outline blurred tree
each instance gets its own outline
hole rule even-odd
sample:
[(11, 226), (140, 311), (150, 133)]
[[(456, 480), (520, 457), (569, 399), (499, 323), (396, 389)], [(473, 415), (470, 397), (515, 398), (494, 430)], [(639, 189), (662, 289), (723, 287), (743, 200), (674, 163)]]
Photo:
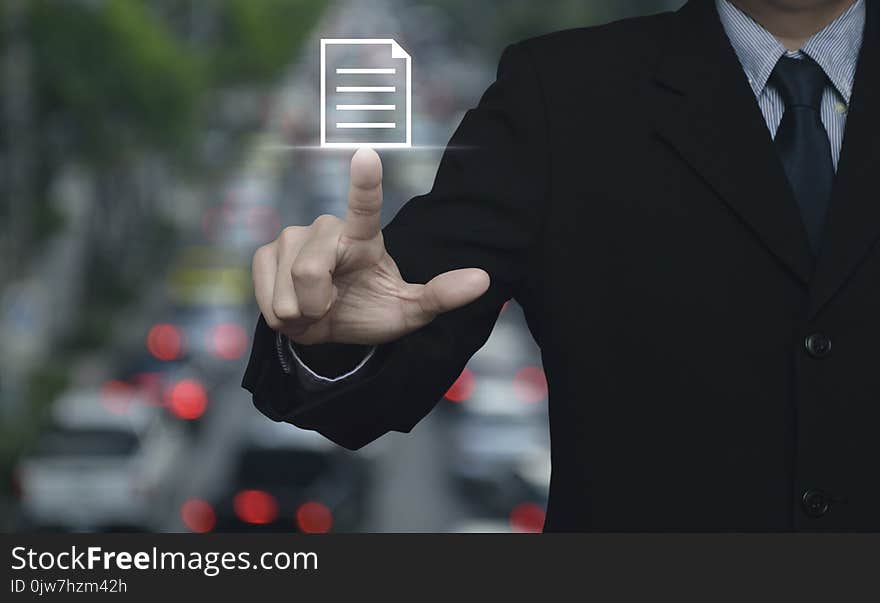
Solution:
[(10, 0), (0, 12), (0, 44), (5, 62), (0, 88), (4, 101), (4, 134), (0, 134), (5, 169), (0, 216), (28, 228), (14, 228), (14, 239), (6, 242), (6, 250), (25, 250), (59, 226), (58, 216), (47, 206), (48, 192), (59, 169), (72, 160), (94, 166), (99, 181), (98, 190), (113, 190), (115, 207), (102, 207), (103, 212), (120, 212), (119, 195), (125, 193), (126, 168), (142, 160), (145, 150), (178, 160), (189, 157), (186, 152), (199, 126), (208, 97), (204, 94), (226, 86), (251, 87), (268, 83), (288, 64), (327, 4), (326, 0), (109, 0), (98, 1)]
[(2, 101), (2, 127), (0, 131), (0, 143), (3, 186), (6, 202), (0, 205), (0, 217), (6, 225), (0, 238), (0, 251), (2, 258), (0, 265), (0, 278), (11, 273), (11, 267), (19, 265), (23, 258), (22, 253), (17, 244), (23, 234), (26, 238), (32, 229), (32, 221), (29, 214), (21, 204), (14, 204), (8, 201), (14, 199), (28, 200), (32, 197), (33, 161), (33, 145), (30, 136), (33, 118), (31, 103), (32, 87), (32, 59), (25, 29), (25, 0), (7, 0), (0, 11), (0, 39), (3, 43), (2, 50), (2, 75), (0, 79), (0, 97)]
[(266, 83), (276, 76), (289, 62), (328, 4), (329, 0), (154, 0), (153, 5), (167, 20), (182, 39), (203, 58), (214, 83), (224, 85)]
[(168, 149), (181, 142), (191, 132), (192, 118), (204, 86), (204, 79), (194, 58), (143, 3), (126, 0), (110, 0), (99, 3), (61, 3), (48, 0), (35, 0), (31, 6), (31, 25), (40, 111), (51, 125), (64, 128), (76, 151), (92, 158), (112, 159), (133, 143), (143, 143)]
[[(39, 130), (32, 133), (40, 148), (36, 196), (32, 205), (34, 215), (47, 214), (41, 206), (77, 206), (76, 236), (88, 244), (75, 246), (81, 256), (66, 272), (79, 311), (66, 335), (78, 335), (82, 341), (96, 341), (97, 325), (106, 328), (107, 319), (144, 276), (155, 268), (157, 236), (164, 222), (156, 200), (172, 177), (166, 158), (182, 157), (197, 128), (196, 116), (207, 82), (199, 61), (146, 3), (130, 0), (108, 0), (101, 2), (62, 2), (35, 0), (28, 5), (29, 30), (34, 60), (35, 108)], [(73, 198), (68, 194), (53, 198), (51, 192), (60, 172), (78, 165), (90, 195)], [(144, 181), (145, 169), (158, 176), (152, 181)], [(89, 325), (89, 329), (74, 328), (78, 325)], [(31, 245), (41, 244), (35, 237)]]
[[(0, 137), (6, 169), (0, 213), (10, 227), (4, 230), (5, 258), (33, 258), (35, 247), (63, 226), (62, 216), (50, 200), (50, 191), (60, 170), (72, 162), (93, 165), (98, 178), (113, 176), (118, 167), (137, 159), (127, 156), (143, 147), (165, 152), (179, 149), (191, 136), (204, 81), (197, 62), (141, 1), (111, 0), (104, 2), (56, 2), (49, 0), (14, 1), (3, 5), (0, 45), (3, 50), (4, 77), (0, 79), (4, 108), (4, 133)], [(3, 267), (5, 282), (30, 268), (26, 261), (13, 261)]]
[[(210, 112), (211, 93), (228, 86), (251, 88), (269, 83), (290, 61), (328, 2), (321, 0), (66, 0), (9, 0), (0, 13), (0, 47), (4, 57), (0, 93), (4, 92), (4, 126), (0, 139), (5, 169), (0, 216), (7, 223), (28, 226), (4, 231), (4, 249), (28, 256), (28, 250), (63, 226), (62, 217), (50, 201), (50, 191), (60, 172), (72, 163), (89, 167), (92, 175), (92, 256), (106, 257), (123, 269), (127, 258), (137, 258), (153, 241), (148, 230), (153, 223), (164, 233), (164, 225), (156, 218), (155, 195), (172, 175), (170, 166), (189, 165), (191, 144)], [(28, 269), (26, 263), (11, 262), (3, 275), (5, 280)]]
[[(52, 325), (35, 334), (53, 353), (64, 354), (63, 340), (99, 345), (125, 301), (142, 298), (154, 285), (179, 236), (167, 217), (173, 212), (183, 180), (192, 183), (199, 174), (187, 170), (198, 165), (198, 153), (221, 89), (230, 86), (262, 92), (295, 57), (298, 47), (328, 2), (318, 0), (2, 0), (0, 9), (0, 222), (3, 226), (0, 278), (3, 287), (27, 278), (52, 280), (51, 291), (66, 313), (45, 317)], [(0, 358), (0, 401), (22, 391), (22, 374), (12, 378)], [(213, 134), (229, 125), (216, 121), (209, 124)], [(52, 359), (34, 358), (35, 367)]]
[(214, 55), (212, 63), (215, 76), (222, 82), (233, 82), (267, 80), (277, 75), (289, 60), (314, 25), (328, 3), (327, 0), (219, 0), (221, 4), (220, 29), (221, 44)]

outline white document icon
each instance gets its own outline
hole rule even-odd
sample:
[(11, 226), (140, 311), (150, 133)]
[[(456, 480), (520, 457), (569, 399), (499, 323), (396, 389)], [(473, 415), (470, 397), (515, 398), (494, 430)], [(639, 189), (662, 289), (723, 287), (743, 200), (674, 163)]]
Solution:
[(366, 145), (376, 148), (398, 148), (411, 147), (411, 74), (411, 57), (394, 39), (321, 39), (321, 86), (321, 146), (333, 148), (355, 148)]

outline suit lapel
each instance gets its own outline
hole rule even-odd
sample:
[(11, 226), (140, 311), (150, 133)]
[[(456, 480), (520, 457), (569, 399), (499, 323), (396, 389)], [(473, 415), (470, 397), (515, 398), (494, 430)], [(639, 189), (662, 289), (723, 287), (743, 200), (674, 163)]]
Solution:
[(856, 74), (832, 202), (827, 221), (827, 226), (811, 289), (810, 317), (814, 316), (843, 286), (880, 236), (880, 194), (876, 187), (877, 172), (880, 167), (880, 15), (876, 0), (866, 2), (867, 15), (866, 28)]
[(661, 59), (656, 73), (654, 95), (650, 101), (656, 132), (700, 175), (775, 257), (806, 285), (811, 280), (813, 260), (798, 208), (773, 145), (771, 136), (741, 66), (722, 26), (713, 2), (709, 0), (691, 0), (672, 18), (676, 21), (672, 37)]

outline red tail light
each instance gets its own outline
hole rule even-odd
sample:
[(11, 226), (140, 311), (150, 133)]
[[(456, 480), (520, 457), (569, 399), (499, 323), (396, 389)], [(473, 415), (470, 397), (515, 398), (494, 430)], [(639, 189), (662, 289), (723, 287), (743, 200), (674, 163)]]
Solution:
[(179, 358), (182, 350), (182, 336), (178, 328), (170, 324), (161, 323), (152, 326), (147, 335), (146, 345), (151, 354), (158, 359), (164, 361), (170, 361)]
[(545, 374), (542, 368), (538, 366), (527, 366), (518, 370), (514, 377), (513, 385), (514, 395), (521, 401), (529, 403), (536, 403), (548, 398), (548, 386)]
[(181, 506), (181, 517), (184, 523), (192, 532), (201, 533), (209, 532), (213, 530), (216, 523), (216, 516), (213, 507), (205, 501), (200, 499), (189, 499)]
[(509, 518), (511, 529), (516, 532), (522, 532), (537, 533), (542, 532), (545, 519), (545, 512), (542, 507), (534, 503), (529, 502), (517, 505), (511, 512)]
[(453, 402), (463, 402), (470, 398), (476, 386), (476, 379), (471, 369), (465, 368), (457, 379), (445, 394), (445, 398)]
[(185, 420), (192, 420), (200, 418), (206, 410), (208, 401), (207, 398), (207, 393), (201, 382), (195, 379), (185, 379), (178, 382), (171, 387), (167, 395), (167, 404), (171, 412), (178, 417)]
[(301, 532), (308, 533), (326, 533), (330, 531), (333, 523), (332, 513), (328, 507), (319, 502), (314, 501), (310, 501), (300, 505), (296, 512), (296, 522)]
[(236, 515), (241, 521), (251, 524), (266, 524), (271, 523), (278, 517), (278, 504), (275, 498), (269, 493), (259, 490), (245, 490), (236, 494), (233, 501), (233, 507)]
[(234, 360), (240, 358), (244, 354), (247, 349), (249, 341), (248, 335), (242, 326), (235, 323), (223, 323), (216, 326), (209, 331), (208, 339), (209, 348), (216, 357), (226, 360)]

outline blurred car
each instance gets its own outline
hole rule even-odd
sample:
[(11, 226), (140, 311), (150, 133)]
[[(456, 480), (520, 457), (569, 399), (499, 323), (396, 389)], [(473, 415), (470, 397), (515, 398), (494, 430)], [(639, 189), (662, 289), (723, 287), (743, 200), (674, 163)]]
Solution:
[(216, 531), (225, 532), (251, 531), (302, 532), (354, 531), (363, 523), (369, 476), (369, 461), (339, 447), (315, 432), (299, 429), (285, 423), (277, 423), (255, 413), (250, 420), (227, 490), (212, 504), (216, 517)]
[(469, 518), (453, 524), (448, 531), (454, 533), (508, 533), (512, 531), (507, 522), (496, 519)]
[(117, 352), (113, 375), (118, 380), (140, 389), (156, 404), (166, 406), (173, 415), (194, 425), (210, 410), (212, 397), (228, 378), (231, 370), (238, 371), (250, 348), (250, 332), (254, 318), (250, 307), (207, 304), (171, 306), (161, 313), (162, 321), (152, 324), (145, 332), (142, 346)]
[(208, 415), (213, 407), (211, 403), (220, 386), (219, 381), (189, 358), (183, 357), (163, 361), (144, 351), (138, 350), (121, 356), (114, 369), (115, 379), (106, 383), (104, 388), (134, 389), (152, 405), (164, 408), (167, 412), (168, 416), (185, 424), (188, 433), (195, 434), (199, 431), (203, 418)]
[(251, 332), (255, 318), (250, 306), (238, 306), (215, 304), (173, 306), (167, 312), (167, 321), (161, 328), (176, 329), (179, 340), (179, 354), (206, 369), (218, 368), (227, 361), (240, 360), (249, 350)]
[(54, 403), (48, 428), (38, 437), (32, 450), (19, 461), (16, 471), (22, 513), (27, 524), (37, 529), (85, 531), (100, 530), (154, 530), (168, 511), (166, 507), (179, 480), (180, 460), (185, 454), (185, 438), (180, 424), (169, 419), (164, 409), (153, 404), (137, 390), (88, 390), (68, 391)]
[(450, 457), (449, 470), (463, 497), (478, 513), (506, 516), (517, 505), (524, 501), (541, 501), (549, 486), (549, 440), (545, 416), (546, 406), (517, 399), (514, 382), (508, 377), (481, 374), (473, 377), (472, 394), (456, 405), (459, 411), (450, 428)]
[(189, 362), (203, 372), (228, 370), (229, 363), (242, 359), (249, 350), (254, 318), (251, 277), (249, 268), (242, 267), (242, 258), (236, 253), (214, 245), (186, 247), (179, 255), (170, 272), (168, 279), (169, 301), (160, 313), (155, 313), (157, 320), (144, 334), (146, 349), (154, 358), (163, 362)]

